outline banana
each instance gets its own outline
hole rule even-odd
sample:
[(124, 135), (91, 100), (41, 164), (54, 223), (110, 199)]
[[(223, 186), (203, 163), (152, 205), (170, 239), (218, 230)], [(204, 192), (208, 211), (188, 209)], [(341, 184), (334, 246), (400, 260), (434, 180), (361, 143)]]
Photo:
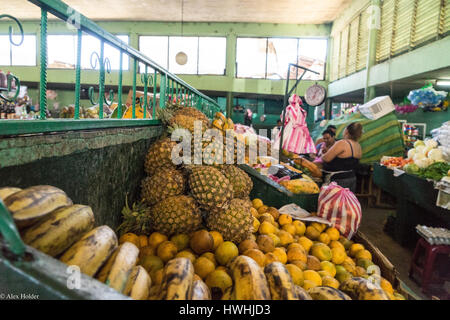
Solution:
[(232, 272), (232, 276), (234, 283), (234, 290), (233, 290), (236, 300), (271, 300), (270, 291), (267, 281), (262, 268), (252, 259), (249, 257), (241, 255), (233, 259), (230, 264), (230, 269)]
[(331, 287), (325, 286), (321, 286), (319, 287), (315, 287), (308, 290), (308, 294), (312, 297), (313, 300), (352, 300), (350, 297), (341, 291)]
[(295, 286), (289, 273), (285, 266), (279, 262), (274, 262), (265, 266), (264, 271), (269, 287), (272, 300), (299, 300), (300, 298), (295, 290)]
[(158, 300), (191, 300), (194, 275), (194, 267), (191, 261), (187, 258), (176, 258), (169, 261), (164, 268), (162, 281)]
[(378, 286), (367, 280), (363, 278), (357, 277), (352, 278), (345, 281), (340, 285), (339, 290), (340, 290), (349, 295), (352, 299), (357, 300), (390, 300), (388, 295)]
[(117, 247), (112, 253), (109, 257), (105, 264), (104, 264), (98, 272), (95, 277), (99, 282), (105, 283), (108, 276), (109, 275), (113, 265), (119, 252), (119, 247)]
[(134, 266), (128, 278), (128, 280), (123, 293), (128, 296), (135, 300), (144, 300), (148, 299), (150, 292), (151, 282), (151, 278), (147, 272), (142, 266), (138, 265), (139, 266)]
[(0, 188), (0, 200), (4, 200), (3, 201), (9, 196), (20, 191), (22, 191), (22, 189), (13, 187), (2, 187), (4, 188)]
[(221, 300), (236, 300), (235, 291), (234, 293), (234, 288), (231, 286), (226, 289), (221, 298)]
[(80, 239), (85, 233), (91, 230), (94, 226), (95, 221), (93, 212), (89, 206), (79, 205), (72, 205), (74, 206), (60, 208), (53, 211), (42, 223), (38, 223), (26, 229), (22, 235), (22, 238), (25, 243), (53, 257), (59, 255)]
[(117, 248), (113, 254), (108, 260), (103, 268), (99, 271), (99, 281), (105, 279), (104, 282), (111, 287), (120, 292), (122, 292), (125, 288), (129, 275), (136, 264), (138, 260), (139, 250), (133, 243), (129, 242), (124, 242)]
[(294, 286), (296, 287), (294, 287), (298, 296), (299, 296), (299, 300), (313, 300), (311, 296), (308, 294), (306, 290), (301, 287), (297, 285)]
[(79, 241), (74, 244), (64, 253), (59, 260), (68, 265), (77, 265), (82, 272), (90, 276), (94, 276), (100, 268), (107, 260), (109, 257), (118, 246), (117, 236), (111, 228), (105, 225), (104, 226), (100, 226), (92, 230), (83, 236)]
[(73, 203), (67, 196), (65, 192), (58, 188), (50, 186), (36, 186), (30, 187), (18, 192), (14, 193), (5, 199), (4, 203), (12, 214), (16, 224), (20, 229), (31, 225), (49, 214), (56, 209), (63, 207), (71, 206)]
[(193, 283), (191, 300), (212, 300), (211, 292), (207, 285), (201, 280), (195, 280)]

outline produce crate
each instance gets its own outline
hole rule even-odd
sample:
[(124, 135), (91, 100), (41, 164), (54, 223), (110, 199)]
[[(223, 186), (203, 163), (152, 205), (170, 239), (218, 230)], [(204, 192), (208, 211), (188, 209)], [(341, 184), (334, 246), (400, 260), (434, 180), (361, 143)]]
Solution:
[(393, 265), (385, 255), (361, 232), (357, 231), (352, 240), (359, 243), (363, 244), (366, 249), (372, 254), (372, 259), (374, 263), (380, 267), (381, 275), (392, 284), (393, 288), (401, 294), (408, 300), (420, 300), (422, 299), (409, 289), (404, 282), (400, 280), (398, 272)]
[(294, 203), (306, 210), (310, 212), (316, 212), (318, 207), (318, 200), (319, 194), (294, 194), (272, 180), (266, 176), (262, 175), (256, 170), (247, 165), (240, 165), (240, 168), (246, 172), (251, 177), (253, 184), (253, 188), (250, 194), (250, 198), (257, 198), (264, 199), (264, 203), (269, 206), (280, 208), (284, 205)]

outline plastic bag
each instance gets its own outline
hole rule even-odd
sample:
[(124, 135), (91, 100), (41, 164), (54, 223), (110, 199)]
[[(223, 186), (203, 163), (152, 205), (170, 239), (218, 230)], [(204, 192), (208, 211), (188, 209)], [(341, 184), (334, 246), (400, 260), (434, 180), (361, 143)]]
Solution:
[(354, 194), (348, 189), (340, 186), (334, 182), (326, 186), (322, 187), (319, 197), (318, 204), (318, 209), (317, 216), (330, 221), (333, 226), (338, 229), (343, 236), (349, 239), (356, 233), (360, 225), (362, 217), (362, 213), (360, 203)]

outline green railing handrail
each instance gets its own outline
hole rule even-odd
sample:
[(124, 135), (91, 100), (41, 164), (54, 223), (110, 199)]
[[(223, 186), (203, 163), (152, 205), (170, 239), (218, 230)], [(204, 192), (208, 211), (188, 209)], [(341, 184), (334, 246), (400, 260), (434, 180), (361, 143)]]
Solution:
[[(202, 93), (178, 77), (162, 67), (152, 60), (137, 50), (133, 48), (115, 36), (108, 32), (80, 13), (70, 7), (62, 1), (48, 0), (28, 0), (41, 8), (42, 13), (41, 20), (41, 64), (44, 62), (45, 68), (41, 65), (41, 70), (46, 69), (46, 61), (43, 60), (42, 53), (46, 51), (46, 47), (45, 40), (42, 39), (46, 35), (47, 17), (48, 12), (74, 26), (79, 30), (86, 32), (100, 39), (103, 47), (104, 42), (118, 49), (122, 54), (126, 54), (134, 59), (134, 64), (141, 63), (152, 68), (162, 76), (164, 76), (164, 81), (169, 83), (168, 78), (172, 83), (174, 82), (184, 88), (188, 96), (188, 101), (189, 105), (193, 105), (192, 95), (196, 95), (196, 100), (202, 103), (206, 102), (219, 109), (221, 109), (217, 102)], [(104, 79), (103, 61), (99, 61), (100, 65), (100, 77)], [(100, 110), (102, 107), (103, 98), (99, 97)], [(45, 77), (44, 71), (41, 71), (41, 79), (45, 81), (42, 77)], [(104, 83), (100, 83), (99, 86), (102, 92)], [(136, 84), (134, 78), (133, 85), (133, 90)], [(120, 71), (122, 71), (122, 65), (120, 65)], [(138, 72), (134, 67), (133, 71)], [(167, 89), (164, 93), (168, 93)], [(100, 112), (99, 117), (102, 116)]]
[(9, 211), (6, 206), (0, 198), (0, 233), (3, 237), (4, 240), (8, 246), (8, 249), (13, 253), (18, 256), (23, 256), (26, 249), (25, 245), (22, 240), (12, 217)]

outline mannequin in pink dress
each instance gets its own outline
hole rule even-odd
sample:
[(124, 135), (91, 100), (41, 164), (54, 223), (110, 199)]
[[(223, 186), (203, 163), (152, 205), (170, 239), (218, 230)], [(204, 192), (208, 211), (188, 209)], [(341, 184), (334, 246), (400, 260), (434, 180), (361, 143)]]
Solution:
[[(316, 148), (308, 130), (306, 123), (306, 119), (307, 113), (301, 106), (303, 103), (301, 99), (298, 95), (294, 94), (289, 98), (289, 105), (286, 109), (286, 117), (284, 125), (285, 127), (283, 139), (283, 149), (297, 154), (306, 154), (317, 153)], [(281, 129), (274, 144), (278, 149), (281, 137)], [(280, 118), (283, 119), (283, 113)]]

